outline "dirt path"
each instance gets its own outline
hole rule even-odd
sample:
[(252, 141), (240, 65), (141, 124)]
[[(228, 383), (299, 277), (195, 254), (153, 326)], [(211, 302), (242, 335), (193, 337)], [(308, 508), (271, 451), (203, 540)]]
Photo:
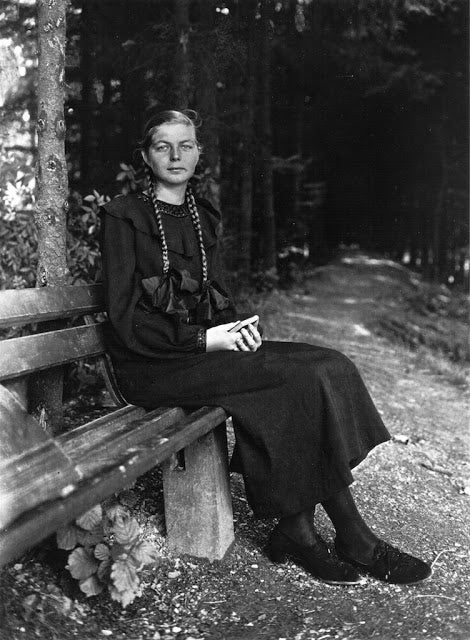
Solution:
[[(4, 600), (9, 610), (3, 615), (3, 627), (9, 639), (31, 637), (85, 640), (106, 637), (136, 639), (293, 640), (367, 639), (394, 640), (449, 640), (470, 638), (470, 567), (469, 558), (470, 498), (462, 489), (470, 485), (469, 392), (426, 369), (419, 355), (376, 335), (372, 330), (377, 316), (400, 302), (400, 292), (408, 277), (398, 268), (369, 260), (365, 263), (331, 265), (315, 271), (309, 281), (291, 291), (273, 293), (260, 304), (267, 338), (302, 341), (334, 347), (348, 354), (359, 367), (395, 440), (377, 448), (357, 470), (353, 491), (360, 506), (379, 535), (409, 551), (435, 563), (431, 580), (409, 587), (389, 586), (371, 579), (356, 587), (332, 587), (323, 585), (291, 563), (278, 567), (268, 561), (261, 550), (272, 523), (252, 520), (239, 475), (233, 477), (232, 485), (237, 544), (223, 562), (211, 564), (205, 561), (167, 558), (162, 536), (153, 532), (166, 557), (157, 571), (149, 575), (143, 596), (124, 611), (104, 597), (76, 601), (65, 614), (59, 607), (47, 607), (47, 590), (57, 577), (36, 560), (25, 560), (10, 569), (4, 582)], [(150, 523), (158, 522), (159, 501), (153, 501), (155, 472), (139, 485)], [(43, 610), (25, 610), (24, 598), (33, 593), (42, 594)], [(332, 540), (332, 527), (320, 508), (317, 522), (325, 538)]]
[[(470, 638), (470, 591), (469, 568), (470, 497), (461, 492), (470, 485), (470, 406), (468, 393), (438, 377), (421, 366), (420, 357), (405, 347), (398, 346), (372, 333), (375, 318), (396, 301), (408, 277), (397, 268), (369, 260), (363, 265), (332, 265), (319, 270), (302, 293), (296, 292), (271, 302), (273, 311), (269, 321), (269, 330), (281, 339), (291, 339), (333, 346), (349, 355), (359, 367), (395, 440), (376, 449), (356, 472), (355, 495), (378, 533), (392, 542), (435, 562), (432, 581), (411, 587), (389, 587), (371, 581), (362, 590), (329, 591), (315, 600), (315, 615), (305, 618), (300, 638), (430, 638), (435, 639)], [(322, 521), (326, 532), (330, 531), (326, 518)], [(273, 310), (289, 308), (284, 315)], [(403, 445), (401, 436), (406, 436), (408, 443)]]

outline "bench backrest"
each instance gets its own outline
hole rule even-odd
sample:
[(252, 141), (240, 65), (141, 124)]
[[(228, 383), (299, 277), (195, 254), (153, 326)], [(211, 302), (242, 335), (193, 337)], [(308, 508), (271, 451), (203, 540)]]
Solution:
[[(102, 319), (93, 320), (90, 314), (102, 314), (104, 310), (103, 290), (101, 285), (69, 285), (71, 286), (0, 291), (0, 328), (39, 324), (43, 331), (36, 331), (32, 334), (0, 341), (0, 382), (16, 379), (26, 375), (84, 358), (100, 356), (99, 367), (112, 398), (119, 405), (126, 404), (116, 386), (110, 363), (106, 353), (103, 337), (103, 326), (107, 321)], [(73, 317), (83, 317), (83, 325), (64, 328), (62, 322)]]

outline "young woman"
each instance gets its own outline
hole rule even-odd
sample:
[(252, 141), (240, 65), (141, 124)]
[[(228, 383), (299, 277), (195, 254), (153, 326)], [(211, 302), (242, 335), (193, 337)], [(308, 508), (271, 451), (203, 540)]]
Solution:
[[(189, 182), (194, 173), (201, 151), (193, 121), (185, 112), (165, 111), (152, 118), (146, 125), (140, 148), (148, 180), (147, 192), (118, 197), (104, 206), (102, 214), (103, 275), (111, 329), (107, 338), (120, 389), (129, 402), (145, 407), (214, 405), (224, 407), (233, 417), (236, 445), (230, 468), (243, 474), (248, 501), (256, 517), (280, 518), (267, 543), (267, 554), (277, 563), (289, 557), (316, 577), (330, 584), (355, 584), (363, 572), (392, 583), (414, 583), (431, 575), (430, 566), (378, 539), (360, 515), (348, 487), (353, 480), (351, 469), (364, 459), (372, 448), (390, 438), (354, 364), (338, 351), (299, 343), (263, 341), (257, 326), (257, 318), (239, 330), (231, 331), (239, 319), (223, 282), (220, 261), (220, 215), (207, 201), (194, 198)], [(314, 509), (321, 502), (336, 529), (336, 559), (314, 528)]]

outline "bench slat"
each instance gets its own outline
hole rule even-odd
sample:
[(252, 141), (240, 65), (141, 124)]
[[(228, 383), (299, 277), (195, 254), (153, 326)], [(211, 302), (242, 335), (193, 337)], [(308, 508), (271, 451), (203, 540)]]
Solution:
[(102, 311), (104, 306), (102, 285), (71, 285), (63, 287), (49, 287), (14, 290), (6, 290), (0, 291), (0, 327), (9, 327), (56, 319), (67, 318), (73, 316)]
[(0, 381), (13, 378), (73, 361), (81, 358), (95, 356), (104, 353), (104, 348), (102, 330), (103, 323), (97, 323), (92, 325), (88, 325), (0, 341)]
[[(167, 423), (171, 420), (175, 421), (183, 419), (187, 412), (180, 408), (167, 409), (161, 408), (148, 412), (140, 407), (130, 405), (58, 436), (57, 441), (66, 455), (76, 462), (91, 454), (99, 447), (108, 446), (114, 446), (114, 442), (120, 434), (131, 432), (138, 428), (140, 419), (144, 425), (150, 425), (150, 429), (153, 429), (159, 418)], [(139, 437), (136, 431), (133, 437)], [(155, 423), (152, 418), (156, 418)]]
[(149, 455), (154, 465), (164, 460), (172, 454), (184, 448), (196, 439), (210, 431), (227, 418), (226, 414), (223, 409), (204, 407), (195, 412), (182, 418), (177, 409), (165, 410), (156, 410), (147, 417), (128, 424), (116, 437), (110, 437), (102, 441), (99, 446), (77, 449), (72, 451), (72, 447), (65, 449), (79, 472), (85, 477), (98, 474), (104, 469), (119, 464), (126, 459), (131, 466), (146, 465)]
[[(98, 464), (92, 459), (91, 452), (81, 448), (74, 461), (76, 466), (84, 475), (83, 479), (76, 483), (66, 498), (53, 500), (23, 514), (9, 526), (7, 530), (0, 532), (0, 563), (6, 562), (40, 541), (74, 518), (113, 493), (132, 483), (135, 479), (197, 438), (207, 433), (225, 420), (227, 416), (223, 409), (205, 407), (175, 422), (173, 417), (168, 425), (168, 410), (162, 413), (150, 412), (147, 416), (148, 420), (140, 419), (131, 423), (125, 434), (120, 433), (113, 444), (113, 455), (108, 457), (105, 453), (111, 442), (103, 443), (97, 450), (94, 446), (90, 447), (93, 452), (97, 451)], [(73, 438), (65, 439), (65, 435), (59, 439), (67, 446), (69, 451), (73, 451)]]

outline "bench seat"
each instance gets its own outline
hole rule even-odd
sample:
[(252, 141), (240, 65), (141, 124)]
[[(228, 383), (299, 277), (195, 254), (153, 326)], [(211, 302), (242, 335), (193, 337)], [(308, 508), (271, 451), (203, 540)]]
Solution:
[[(121, 405), (109, 414), (54, 437), (44, 431), (38, 421), (28, 414), (25, 404), (7, 382), (78, 358), (106, 356), (102, 337), (102, 322), (90, 324), (0, 341), (0, 378), (6, 385), (0, 384), (0, 564), (15, 558), (105, 498), (131, 484), (136, 478), (158, 464), (163, 466), (166, 525), (169, 545), (173, 551), (214, 559), (223, 557), (233, 540), (233, 524), (228, 475), (225, 423), (228, 416), (220, 407), (204, 407), (189, 411), (176, 407), (149, 411), (130, 405)], [(79, 314), (102, 311), (102, 291), (94, 285), (90, 287), (66, 287), (62, 292), (43, 289), (0, 292), (0, 326), (42, 321), (42, 313), (49, 322)], [(119, 392), (110, 376), (106, 380), (114, 398), (122, 402)], [(109, 361), (101, 362), (104, 373), (109, 372)], [(28, 304), (34, 308), (28, 315)]]

